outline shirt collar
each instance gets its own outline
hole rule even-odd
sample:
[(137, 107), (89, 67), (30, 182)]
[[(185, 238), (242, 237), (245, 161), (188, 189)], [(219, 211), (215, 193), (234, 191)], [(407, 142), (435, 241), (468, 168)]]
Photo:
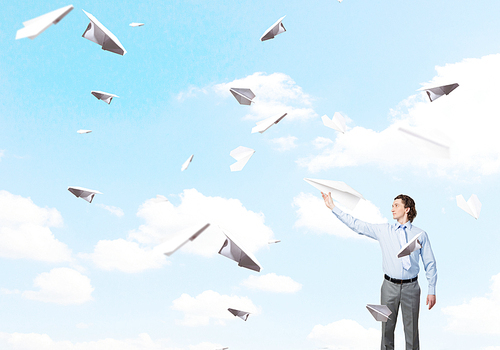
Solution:
[(406, 223), (402, 225), (398, 222), (397, 222), (394, 224), (396, 229), (398, 229), (400, 226), (410, 230), (412, 229), (412, 223), (410, 221), (406, 222)]

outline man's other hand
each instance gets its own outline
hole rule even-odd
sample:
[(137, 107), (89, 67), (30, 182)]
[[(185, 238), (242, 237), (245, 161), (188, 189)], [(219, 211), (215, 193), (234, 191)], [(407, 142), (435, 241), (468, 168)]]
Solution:
[(436, 303), (436, 296), (434, 295), (429, 295), (427, 296), (426, 305), (428, 305), (428, 310), (432, 309), (432, 308)]

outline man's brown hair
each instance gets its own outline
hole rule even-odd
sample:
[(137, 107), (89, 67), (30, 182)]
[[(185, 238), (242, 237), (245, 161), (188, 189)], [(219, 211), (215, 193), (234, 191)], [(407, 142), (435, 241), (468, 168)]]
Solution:
[(399, 199), (403, 202), (404, 206), (404, 208), (410, 208), (410, 209), (407, 214), (408, 220), (413, 223), (413, 219), (417, 216), (417, 211), (416, 209), (414, 200), (410, 197), (406, 195), (402, 194), (401, 194), (394, 198), (394, 200)]

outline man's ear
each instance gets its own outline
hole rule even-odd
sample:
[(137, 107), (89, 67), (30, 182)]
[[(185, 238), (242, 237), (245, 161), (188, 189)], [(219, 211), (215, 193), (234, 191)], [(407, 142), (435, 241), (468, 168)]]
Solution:
[(408, 214), (408, 213), (410, 209), (411, 208), (407, 207), (405, 209), (405, 213)]

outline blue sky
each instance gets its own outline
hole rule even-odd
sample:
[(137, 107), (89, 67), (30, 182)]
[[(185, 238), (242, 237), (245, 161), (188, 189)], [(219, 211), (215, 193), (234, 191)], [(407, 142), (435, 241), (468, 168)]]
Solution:
[[(497, 252), (500, 242), (495, 216), (500, 168), (500, 144), (497, 137), (500, 66), (498, 4), (491, 1), (402, 1), (330, 0), (312, 4), (296, 1), (179, 1), (139, 3), (130, 1), (76, 1), (74, 10), (35, 39), (14, 39), (23, 22), (64, 6), (69, 3), (24, 1), (4, 4), (0, 32), (0, 281), (0, 345), (6, 349), (159, 349), (163, 350), (248, 349), (378, 349), (381, 328), (364, 307), (378, 302), (382, 279), (381, 256), (377, 242), (353, 234), (330, 213), (304, 177), (344, 181), (365, 197), (353, 214), (370, 222), (392, 222), (390, 206), (394, 197), (403, 192), (415, 198), (418, 214), (414, 224), (428, 233), (438, 263), (437, 305), (430, 312), (421, 306), (420, 339), (424, 348), (500, 350), (500, 263)], [(259, 274), (241, 267), (217, 253), (224, 239), (217, 225), (225, 227), (242, 239), (264, 268)], [(122, 58), (81, 37), (89, 21), (82, 9), (92, 14), (120, 39), (127, 52)], [(440, 158), (410, 142), (396, 130), (400, 126), (419, 128), (443, 136), (450, 144), (451, 158)], [(168, 258), (153, 249), (182, 229), (205, 222), (213, 224), (204, 234)], [(241, 145), (257, 151), (241, 172), (230, 172), (230, 151)], [(478, 221), (456, 206), (455, 196), (461, 194), (467, 199), (475, 193), (483, 204)], [(419, 87), (460, 83), (453, 93), (430, 103)], [(321, 115), (331, 116), (340, 111), (347, 119), (348, 132), (341, 134), (322, 125)], [(252, 107), (239, 105), (229, 92), (230, 87), (251, 88), (257, 96)], [(251, 134), (254, 123), (281, 112), (289, 115), (262, 134)], [(264, 43), (258, 40), (266, 29), (283, 15), (286, 32)], [(80, 186), (101, 191), (90, 204), (68, 193), (67, 186)], [(246, 323), (225, 311), (239, 305), (253, 311)], [(90, 95), (92, 89), (119, 95), (108, 105)], [(421, 268), (422, 304), (427, 291), (427, 281)], [(193, 153), (195, 158), (187, 170), (180, 172), (181, 165)], [(397, 344), (403, 347), (402, 325), (398, 323)], [(128, 27), (131, 22), (145, 22), (143, 28)], [(78, 129), (90, 129), (93, 133), (80, 135)], [(267, 245), (269, 239), (281, 239), (279, 244)]]

